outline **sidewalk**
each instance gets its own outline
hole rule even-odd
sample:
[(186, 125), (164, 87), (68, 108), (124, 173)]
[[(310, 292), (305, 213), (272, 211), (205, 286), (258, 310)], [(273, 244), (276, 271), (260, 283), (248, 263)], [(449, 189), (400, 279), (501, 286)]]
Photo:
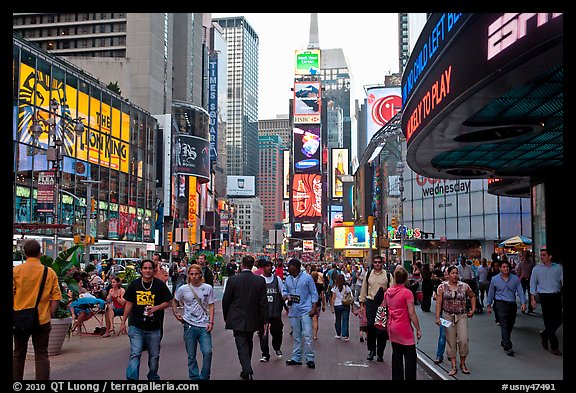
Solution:
[[(516, 355), (512, 357), (507, 356), (500, 346), (500, 329), (495, 323), (493, 314), (488, 314), (484, 308), (484, 314), (475, 314), (473, 318), (469, 320), (469, 343), (470, 353), (465, 362), (472, 373), (465, 375), (459, 370), (455, 377), (449, 377), (447, 372), (451, 370), (450, 362), (444, 353), (444, 361), (439, 366), (432, 363), (436, 356), (439, 326), (435, 324), (435, 302), (432, 301), (432, 312), (426, 313), (421, 310), (420, 305), (415, 305), (422, 331), (422, 337), (417, 345), (419, 365), (425, 369), (434, 379), (457, 380), (563, 380), (563, 364), (564, 356), (556, 356), (542, 348), (538, 332), (544, 329), (540, 307), (533, 314), (522, 314), (519, 309), (514, 329), (511, 338)], [(563, 324), (556, 332), (560, 342), (560, 351), (564, 353)]]

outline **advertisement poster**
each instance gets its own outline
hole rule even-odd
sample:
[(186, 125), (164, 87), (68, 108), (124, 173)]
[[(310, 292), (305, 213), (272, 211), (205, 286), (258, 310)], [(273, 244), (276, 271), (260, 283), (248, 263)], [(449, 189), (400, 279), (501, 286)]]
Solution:
[(296, 64), (295, 65), (295, 75), (316, 75), (319, 73), (320, 65), (320, 49), (313, 49), (311, 50), (296, 50), (295, 53)]
[(320, 82), (295, 82), (294, 87), (294, 123), (320, 123), (321, 103)]
[(55, 179), (55, 171), (44, 171), (39, 173), (38, 177), (37, 210), (40, 213), (49, 213), (53, 212), (54, 208)]
[[(369, 249), (369, 243), (368, 226), (354, 226), (350, 227), (334, 227), (334, 249)], [(376, 247), (376, 243), (375, 236), (373, 236), (372, 247), (374, 250)]]
[(293, 148), (294, 170), (295, 173), (320, 173), (320, 168), (321, 151), (320, 146), (321, 142), (320, 137), (320, 125), (298, 125), (293, 128)]
[(331, 192), (332, 198), (343, 198), (343, 183), (341, 177), (349, 174), (348, 170), (349, 160), (348, 149), (331, 149), (331, 166), (330, 170), (332, 182)]
[(293, 216), (296, 218), (320, 218), (322, 213), (322, 189), (321, 174), (295, 174), (293, 178), (292, 189), (292, 206)]
[(402, 99), (400, 87), (374, 87), (367, 90), (367, 115), (366, 124), (367, 136), (366, 141), (370, 141), (374, 134), (392, 119), (402, 108)]
[(198, 177), (198, 181), (202, 183), (208, 182), (210, 178), (210, 154), (209, 152), (210, 148), (209, 141), (199, 137), (188, 135), (177, 135), (175, 138), (175, 159), (174, 174), (189, 175)]

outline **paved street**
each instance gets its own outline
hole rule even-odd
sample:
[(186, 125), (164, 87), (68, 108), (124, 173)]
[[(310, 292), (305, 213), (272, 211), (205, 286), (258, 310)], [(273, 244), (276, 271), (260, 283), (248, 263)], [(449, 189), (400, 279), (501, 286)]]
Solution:
[[(521, 380), (550, 381), (563, 379), (563, 356), (555, 356), (542, 349), (538, 335), (543, 326), (540, 310), (530, 315), (519, 314), (512, 338), (516, 353), (516, 357), (508, 357), (500, 347), (500, 334), (491, 314), (476, 314), (470, 322), (470, 353), (467, 362), (472, 374), (458, 373), (455, 378), (448, 377), (449, 363), (447, 359), (438, 367), (431, 362), (435, 357), (438, 329), (434, 322), (434, 314), (421, 312), (420, 307), (416, 306), (424, 336), (417, 345), (419, 359), (418, 380), (446, 379), (469, 380)], [(292, 345), (288, 320), (284, 313), (285, 325), (282, 360), (273, 356), (269, 363), (259, 363), (260, 352), (257, 342), (253, 354), (254, 380), (387, 380), (391, 379), (391, 345), (386, 346), (384, 363), (366, 361), (366, 344), (359, 342), (357, 317), (351, 317), (351, 341), (346, 342), (334, 338), (333, 313), (321, 313), (319, 339), (315, 344), (317, 366), (315, 370), (297, 366), (289, 367), (283, 362), (290, 357)], [(65, 342), (61, 354), (51, 357), (52, 378), (56, 380), (79, 380), (83, 379), (108, 380), (123, 380), (129, 352), (128, 336), (122, 335), (104, 339), (94, 336), (73, 336)], [(181, 326), (169, 311), (166, 315), (160, 362), (160, 377), (166, 380), (187, 380), (187, 358), (182, 339)], [(232, 332), (224, 329), (219, 300), (216, 309), (216, 323), (213, 340), (212, 380), (238, 380), (240, 369)], [(29, 358), (26, 364), (25, 379), (32, 379), (34, 375), (34, 361)], [(144, 353), (141, 368), (141, 378), (145, 378), (147, 357)], [(557, 331), (563, 351), (563, 326)], [(91, 332), (96, 324), (93, 318), (88, 323), (88, 328)], [(217, 298), (221, 299), (222, 287), (216, 286)]]

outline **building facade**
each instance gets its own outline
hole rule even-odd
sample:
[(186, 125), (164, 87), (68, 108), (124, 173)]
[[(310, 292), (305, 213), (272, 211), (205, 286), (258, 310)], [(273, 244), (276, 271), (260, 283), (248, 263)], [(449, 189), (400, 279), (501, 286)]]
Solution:
[(232, 201), (235, 206), (236, 216), (236, 223), (239, 227), (242, 234), (241, 247), (242, 252), (257, 253), (263, 252), (264, 245), (263, 238), (263, 206), (259, 197), (254, 197), (252, 198), (234, 198)]
[[(109, 90), (97, 80), (76, 67), (14, 36), (13, 41), (13, 145), (14, 155), (13, 208), (14, 234), (31, 234), (41, 236), (46, 254), (55, 248), (51, 239), (57, 229), (60, 238), (58, 249), (71, 244), (73, 235), (81, 233), (95, 237), (103, 241), (138, 242), (138, 246), (129, 248), (119, 247), (118, 252), (127, 256), (146, 255), (146, 242), (153, 244), (156, 207), (155, 131), (158, 123), (149, 113)], [(78, 120), (84, 125), (84, 131), (80, 136), (73, 131)], [(37, 137), (33, 131), (38, 123), (44, 131)], [(29, 226), (23, 224), (41, 224), (38, 229), (31, 231)], [(61, 229), (49, 228), (50, 224), (64, 225)]]
[(268, 231), (274, 228), (274, 224), (282, 222), (283, 198), (283, 182), (278, 180), (283, 178), (283, 156), (284, 144), (280, 136), (259, 136), (260, 165), (260, 172), (257, 178), (257, 194), (260, 199), (263, 206), (263, 225), (264, 239), (268, 241)]

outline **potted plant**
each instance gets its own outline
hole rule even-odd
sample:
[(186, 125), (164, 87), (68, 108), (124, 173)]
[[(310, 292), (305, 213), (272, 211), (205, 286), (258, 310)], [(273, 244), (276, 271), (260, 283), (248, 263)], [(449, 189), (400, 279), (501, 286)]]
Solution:
[[(49, 355), (55, 355), (60, 353), (65, 338), (69, 333), (72, 322), (72, 317), (68, 306), (71, 299), (70, 297), (77, 297), (80, 289), (76, 280), (71, 275), (81, 267), (77, 258), (77, 251), (80, 245), (75, 245), (59, 253), (55, 260), (51, 257), (45, 255), (41, 256), (40, 260), (42, 264), (53, 269), (57, 275), (62, 298), (55, 313), (51, 321), (52, 328), (49, 339), (48, 352)], [(33, 353), (33, 349), (29, 347), (29, 353)], [(29, 344), (33, 341), (30, 340)]]

